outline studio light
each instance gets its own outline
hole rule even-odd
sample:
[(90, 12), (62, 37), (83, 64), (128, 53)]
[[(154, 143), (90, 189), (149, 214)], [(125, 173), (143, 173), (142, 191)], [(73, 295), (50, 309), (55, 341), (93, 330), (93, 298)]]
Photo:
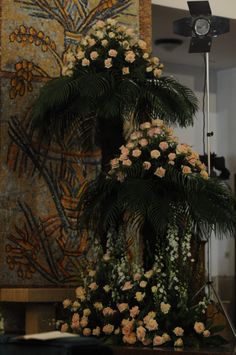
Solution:
[(217, 37), (222, 34), (229, 32), (230, 25), (229, 24), (229, 19), (217, 16), (212, 16), (211, 8), (208, 1), (187, 1), (191, 17), (184, 18), (174, 21), (173, 25), (173, 29), (174, 33), (178, 34), (183, 36), (192, 37), (190, 42), (189, 53), (202, 53), (210, 52), (213, 37)]

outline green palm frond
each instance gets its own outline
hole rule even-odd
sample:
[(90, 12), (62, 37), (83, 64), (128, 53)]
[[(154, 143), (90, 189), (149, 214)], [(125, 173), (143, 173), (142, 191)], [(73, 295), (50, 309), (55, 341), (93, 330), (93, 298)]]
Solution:
[(161, 237), (165, 235), (165, 231), (169, 222), (173, 216), (173, 206), (177, 207), (177, 223), (183, 226), (185, 216), (190, 215), (194, 223), (195, 227), (199, 232), (199, 236), (209, 237), (209, 230), (215, 230), (217, 237), (224, 235), (234, 235), (236, 227), (236, 203), (227, 186), (218, 180), (205, 180), (199, 177), (193, 176), (177, 176), (180, 174), (170, 174), (164, 180), (157, 177), (146, 179), (136, 177), (128, 178), (121, 183), (112, 179), (100, 178), (91, 184), (81, 201), (82, 206), (84, 203), (84, 217), (83, 222), (89, 226), (101, 231), (105, 235), (106, 231), (112, 226), (118, 226), (124, 216), (125, 213), (140, 214), (147, 225), (151, 226), (156, 236)]

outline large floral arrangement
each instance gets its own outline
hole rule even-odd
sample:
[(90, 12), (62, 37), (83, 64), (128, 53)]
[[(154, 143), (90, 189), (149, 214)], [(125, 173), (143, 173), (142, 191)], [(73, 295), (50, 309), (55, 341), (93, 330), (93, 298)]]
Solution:
[(95, 72), (111, 71), (120, 74), (139, 79), (150, 78), (159, 78), (162, 73), (163, 66), (157, 57), (151, 57), (146, 42), (136, 37), (133, 30), (117, 23), (115, 19), (109, 19), (105, 22), (100, 20), (93, 26), (93, 30), (90, 35), (84, 36), (76, 48), (72, 48), (65, 54), (64, 59), (65, 65), (62, 72), (63, 75), (73, 75), (82, 68)]
[[(172, 346), (176, 347), (191, 346), (204, 346), (210, 344), (220, 344), (224, 340), (214, 333), (221, 329), (213, 326), (213, 322), (207, 319), (206, 313), (208, 302), (206, 298), (190, 301), (192, 296), (188, 286), (186, 274), (190, 271), (191, 267), (186, 268), (193, 260), (189, 251), (190, 245), (189, 230), (181, 242), (182, 255), (178, 253), (178, 248), (172, 248), (176, 237), (170, 227), (168, 235), (173, 237), (169, 239), (170, 254), (168, 258), (166, 254), (156, 256), (152, 268), (145, 271), (143, 267), (131, 264), (124, 250), (125, 241), (124, 234), (120, 231), (118, 246), (112, 232), (108, 239), (108, 247), (105, 254), (97, 248), (97, 255), (98, 261), (96, 265), (91, 265), (87, 273), (83, 275), (83, 281), (75, 290), (76, 300), (67, 299), (63, 300), (64, 318), (56, 323), (62, 332), (73, 332), (85, 336), (92, 336), (99, 337), (111, 344), (120, 344), (154, 346)], [(177, 262), (185, 267), (185, 273), (179, 274), (176, 268)], [(169, 266), (164, 262), (167, 257), (169, 261)]]

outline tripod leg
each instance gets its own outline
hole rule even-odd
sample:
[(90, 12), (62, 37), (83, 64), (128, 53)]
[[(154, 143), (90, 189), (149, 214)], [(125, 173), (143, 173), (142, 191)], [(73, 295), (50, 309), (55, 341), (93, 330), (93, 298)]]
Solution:
[(219, 304), (226, 319), (231, 330), (234, 337), (235, 339), (236, 337), (236, 331), (226, 310), (219, 296), (214, 288), (214, 287), (211, 282), (210, 287), (211, 287), (216, 298)]

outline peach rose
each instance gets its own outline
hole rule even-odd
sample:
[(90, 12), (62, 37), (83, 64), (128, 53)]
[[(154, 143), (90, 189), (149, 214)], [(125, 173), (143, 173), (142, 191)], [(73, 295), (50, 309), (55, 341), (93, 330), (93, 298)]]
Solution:
[(166, 151), (164, 150), (168, 149), (169, 146), (167, 142), (163, 141), (161, 142), (160, 142), (159, 146), (161, 150)]
[(153, 68), (152, 66), (148, 66), (146, 69), (146, 72), (150, 72), (154, 69)]
[(99, 28), (104, 28), (105, 24), (105, 22), (101, 20), (98, 20), (96, 23), (96, 27)]
[(119, 167), (119, 159), (115, 158), (110, 161), (111, 166), (113, 169)]
[(110, 57), (116, 57), (118, 53), (115, 49), (110, 49), (108, 53)]
[(103, 308), (103, 306), (101, 302), (95, 302), (94, 304), (94, 308), (98, 310), (102, 310)]
[(107, 58), (104, 62), (104, 66), (109, 69), (110, 68), (112, 67), (112, 58)]
[(145, 138), (143, 138), (139, 140), (139, 144), (143, 147), (148, 145), (148, 140)]
[(182, 170), (183, 174), (190, 174), (192, 171), (190, 167), (186, 166), (182, 166)]
[(63, 302), (63, 308), (66, 308), (70, 306), (72, 302), (71, 300), (67, 298), (67, 300), (66, 298)]
[(174, 346), (175, 347), (183, 347), (183, 340), (180, 338), (179, 338), (175, 341)]
[(143, 152), (139, 149), (134, 149), (132, 152), (132, 156), (137, 157), (139, 157), (142, 153)]
[(129, 321), (130, 320), (126, 321), (123, 325), (122, 323), (122, 334), (126, 335), (126, 336), (130, 334), (131, 334), (131, 333), (133, 330), (133, 320)]
[(128, 309), (129, 309), (128, 303), (120, 303), (122, 304), (117, 304), (117, 309), (118, 307), (119, 312), (121, 312), (121, 313)]
[(147, 281), (143, 281), (145, 280), (141, 281), (139, 285), (141, 288), (145, 288), (147, 285)]
[(130, 315), (133, 319), (134, 318), (140, 313), (140, 311), (138, 306), (135, 306), (131, 308), (130, 311)]
[(114, 38), (115, 37), (115, 33), (113, 32), (109, 32), (108, 34), (109, 38)]
[(161, 178), (165, 176), (166, 170), (164, 168), (160, 167), (159, 168), (158, 167), (154, 173), (154, 175), (155, 175)]
[(137, 326), (136, 333), (138, 340), (143, 341), (145, 338), (146, 334), (146, 330), (143, 326), (139, 326), (138, 328)]
[(72, 305), (72, 307), (73, 311), (77, 311), (77, 310), (81, 305), (78, 301), (74, 301)]
[(173, 331), (176, 336), (183, 336), (184, 332), (184, 329), (180, 327), (175, 327)]
[(82, 59), (82, 64), (81, 62), (82, 66), (83, 67), (88, 67), (90, 64), (90, 60), (86, 58)]
[(61, 326), (61, 327), (60, 331), (63, 332), (67, 332), (69, 328), (68, 324), (67, 323), (63, 323)]
[(156, 335), (153, 339), (153, 346), (159, 346), (163, 344), (163, 338), (160, 336)]
[(143, 167), (145, 170), (149, 170), (151, 167), (151, 163), (147, 161), (144, 161), (143, 163)]
[(89, 270), (88, 276), (89, 274), (90, 277), (94, 277), (96, 275), (96, 271), (94, 270)]
[(145, 41), (141, 40), (139, 40), (138, 43), (139, 47), (144, 50), (145, 49), (147, 48), (147, 43)]
[(103, 315), (105, 316), (109, 316), (114, 314), (112, 313), (116, 312), (110, 307), (105, 307), (103, 310)]
[(205, 337), (209, 337), (211, 333), (210, 332), (209, 330), (204, 330), (203, 333), (204, 338)]
[(139, 281), (141, 278), (141, 274), (139, 273), (135, 273), (133, 277), (134, 281)]
[(144, 297), (145, 297), (145, 293), (140, 292), (136, 292), (135, 297), (135, 299), (139, 302), (143, 301)]
[(93, 282), (87, 286), (93, 291), (97, 289), (98, 287), (97, 283), (95, 282)]
[(209, 177), (208, 172), (205, 170), (201, 170), (200, 174), (202, 178), (207, 180)]
[(170, 304), (162, 302), (161, 302), (160, 306), (162, 313), (167, 314), (169, 311), (171, 307)]
[(162, 127), (164, 123), (164, 121), (158, 118), (154, 119), (152, 121), (153, 126), (155, 126)]
[(88, 324), (88, 318), (85, 316), (83, 316), (80, 322), (81, 327), (85, 328)]
[(99, 30), (95, 32), (95, 34), (99, 39), (103, 39), (104, 37), (104, 35), (102, 31)]
[(146, 327), (149, 331), (153, 331), (158, 329), (158, 324), (156, 320), (152, 318), (147, 322)]
[(156, 158), (160, 157), (160, 155), (161, 155), (159, 150), (155, 149), (156, 150), (153, 150), (150, 152), (151, 158), (158, 159)]
[(148, 59), (149, 57), (149, 53), (145, 52), (143, 55), (144, 60), (145, 59)]
[(143, 134), (139, 131), (135, 131), (130, 135), (130, 139), (135, 140), (141, 137), (142, 135)]
[(189, 147), (188, 146), (187, 144), (178, 144), (176, 148), (176, 153), (179, 154), (187, 154), (188, 152)]
[(204, 332), (205, 328), (204, 324), (201, 322), (195, 322), (194, 327), (194, 331), (195, 329), (196, 333), (200, 334)]
[(85, 290), (84, 288), (80, 286), (81, 287), (77, 287), (75, 291), (76, 294), (76, 298), (80, 299), (81, 301), (85, 300)]
[(174, 153), (169, 153), (168, 156), (169, 160), (171, 161), (175, 159), (176, 158), (176, 154)]
[(123, 291), (128, 290), (133, 288), (133, 283), (132, 285), (131, 281), (126, 281), (122, 288)]
[(83, 310), (83, 315), (85, 316), (89, 316), (91, 314), (91, 310), (88, 308), (87, 308)]
[(156, 77), (160, 77), (162, 74), (162, 70), (158, 68), (155, 68), (153, 71), (153, 75)]
[(108, 45), (108, 40), (105, 39), (101, 41), (102, 46), (105, 47)]
[(151, 123), (147, 121), (148, 122), (145, 122), (141, 124), (140, 125), (140, 129), (142, 130), (151, 128)]
[(136, 335), (133, 331), (132, 333), (128, 335), (124, 335), (122, 341), (123, 339), (123, 342), (131, 345), (135, 344), (137, 340)]
[(88, 38), (87, 40), (89, 44), (89, 46), (93, 46), (97, 43), (96, 42), (94, 38)]
[(112, 288), (108, 285), (105, 285), (103, 288), (105, 292), (109, 292), (111, 289)]
[(96, 328), (92, 330), (92, 335), (96, 336), (100, 336), (101, 331), (100, 327), (97, 326)]
[(112, 333), (114, 329), (114, 325), (110, 324), (106, 324), (102, 329), (105, 334), (108, 335)]
[(134, 52), (132, 51), (127, 51), (125, 57), (125, 61), (132, 63), (135, 61), (135, 57), (136, 57)]
[(85, 52), (80, 50), (79, 50), (76, 55), (77, 59), (79, 59), (79, 60), (84, 58), (85, 54)]
[(123, 67), (122, 70), (122, 74), (124, 75), (128, 75), (130, 72), (129, 67)]
[(144, 346), (148, 346), (152, 344), (152, 340), (149, 338), (147, 338), (143, 340), (142, 343)]
[(90, 54), (91, 61), (92, 60), (96, 60), (97, 59), (99, 55), (98, 56), (98, 52), (94, 51), (93, 50)]
[(86, 336), (90, 336), (91, 334), (91, 329), (89, 328), (84, 328), (83, 331), (83, 335)]
[(132, 165), (132, 161), (129, 159), (125, 159), (127, 160), (123, 160), (122, 164), (125, 166), (131, 166)]
[(167, 342), (171, 340), (170, 336), (166, 333), (163, 333), (162, 336), (164, 342)]

